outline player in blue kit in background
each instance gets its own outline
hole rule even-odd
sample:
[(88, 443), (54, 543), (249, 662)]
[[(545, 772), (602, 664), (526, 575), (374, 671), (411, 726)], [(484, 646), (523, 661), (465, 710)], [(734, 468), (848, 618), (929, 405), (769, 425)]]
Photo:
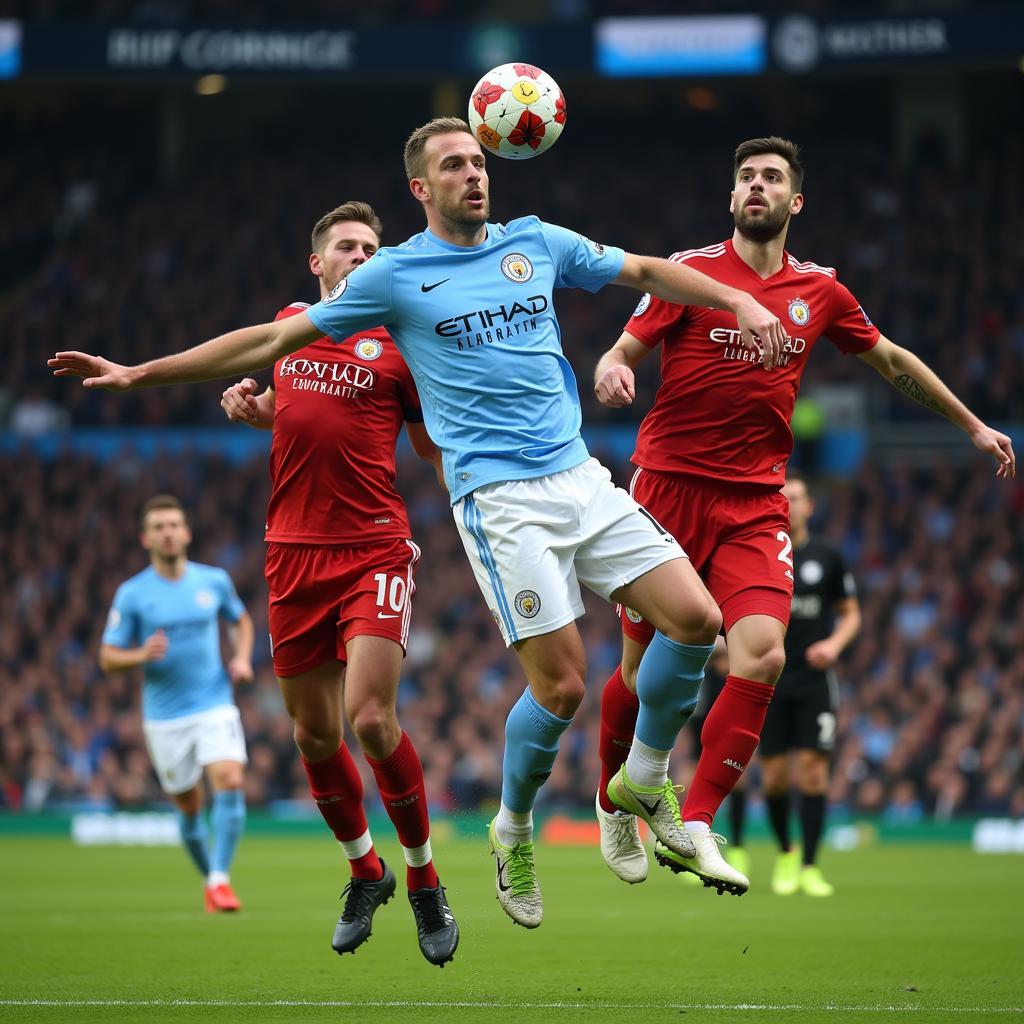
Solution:
[[(240, 904), (230, 885), (230, 868), (245, 822), (244, 768), (247, 758), (239, 712), (232, 699), (232, 683), (252, 681), (253, 624), (225, 570), (186, 560), (191, 534), (180, 501), (166, 494), (151, 498), (143, 507), (140, 542), (150, 555), (150, 566), (118, 587), (102, 639), (99, 662), (106, 673), (143, 667), (143, 725), (147, 746), (161, 785), (178, 809), (182, 838), (190, 856), (205, 880), (205, 907), (208, 912), (240, 910)], [(234, 650), (226, 669), (222, 663), (219, 620), (227, 620)], [(202, 813), (204, 801), (202, 782), (204, 768), (212, 794), (209, 843)]]
[(578, 286), (593, 291), (614, 282), (678, 302), (724, 308), (736, 312), (744, 344), (763, 346), (766, 370), (776, 364), (786, 337), (780, 321), (748, 295), (678, 263), (626, 253), (531, 217), (489, 224), (489, 184), (483, 151), (463, 120), (441, 117), (414, 131), (405, 147), (405, 166), (411, 192), (424, 208), (428, 228), (397, 247), (385, 247), (307, 311), (281, 321), (231, 332), (185, 353), (129, 368), (80, 352), (60, 352), (49, 362), (57, 375), (82, 377), (86, 386), (117, 390), (218, 378), (265, 367), (325, 334), (339, 341), (370, 326), (385, 325), (409, 366), (418, 387), (429, 434), (441, 451), (455, 519), (482, 592), (508, 646), (513, 646), (530, 684), (507, 718), (501, 807), (489, 830), (499, 903), (514, 921), (529, 928), (542, 923), (542, 901), (534, 860), (532, 811), (537, 791), (551, 772), (560, 740), (584, 694), (585, 654), (574, 620), (583, 613), (580, 582), (610, 601), (624, 603), (651, 619), (657, 632), (639, 670), (640, 717), (629, 758), (608, 789), (623, 811), (642, 817), (666, 846), (691, 859), (698, 855), (680, 819), (677, 797), (667, 775), (670, 752), (693, 704), (722, 616), (680, 547), (590, 456), (580, 435), (581, 415), (576, 380), (562, 352), (553, 289)]

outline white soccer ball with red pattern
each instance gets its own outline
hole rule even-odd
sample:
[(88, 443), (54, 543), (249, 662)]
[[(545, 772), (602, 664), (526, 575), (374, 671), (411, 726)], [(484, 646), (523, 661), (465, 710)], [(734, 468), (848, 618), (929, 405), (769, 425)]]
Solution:
[(469, 102), (468, 121), (473, 133), (484, 149), (501, 157), (520, 160), (535, 157), (551, 147), (561, 134), (566, 118), (566, 107), (563, 93), (552, 77), (534, 65), (522, 63), (508, 63), (495, 68), (485, 74), (473, 89)]

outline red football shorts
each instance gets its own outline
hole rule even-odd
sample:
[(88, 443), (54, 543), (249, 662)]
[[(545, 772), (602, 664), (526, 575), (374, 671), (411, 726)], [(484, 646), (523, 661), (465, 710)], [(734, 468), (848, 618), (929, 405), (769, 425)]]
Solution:
[[(778, 489), (749, 487), (700, 481), (690, 477), (638, 468), (631, 483), (631, 494), (681, 545), (722, 611), (726, 635), (734, 623), (747, 615), (762, 614), (777, 618), (788, 627), (793, 591), (793, 570), (788, 501)], [(624, 634), (645, 645), (653, 638), (654, 628), (630, 609), (619, 607)]]
[(346, 661), (346, 643), (355, 636), (378, 636), (391, 639), (405, 648), (409, 631), (415, 571), (421, 551), (410, 539), (391, 539), (367, 546), (309, 546), (268, 542), (266, 557), (266, 576), (269, 592), (268, 620), (275, 674), (280, 678), (295, 676), (332, 660)]

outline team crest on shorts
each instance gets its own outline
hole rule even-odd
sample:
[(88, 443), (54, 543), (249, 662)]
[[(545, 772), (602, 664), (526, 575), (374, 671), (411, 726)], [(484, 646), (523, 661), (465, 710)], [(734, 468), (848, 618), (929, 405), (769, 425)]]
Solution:
[(635, 624), (639, 624), (643, 621), (643, 617), (637, 612), (631, 608), (628, 607), (624, 607), (625, 613), (630, 622)]
[(323, 303), (329, 303), (334, 301), (342, 295), (347, 287), (347, 278), (344, 278), (337, 283), (323, 299)]
[(366, 361), (372, 361), (378, 359), (381, 355), (383, 351), (383, 345), (378, 339), (367, 337), (357, 339), (354, 348), (356, 356)]
[(810, 318), (810, 311), (808, 303), (804, 300), (800, 298), (796, 298), (789, 303), (788, 312), (790, 319), (797, 325), (802, 327), (807, 324)]
[(536, 616), (539, 611), (541, 606), (541, 602), (537, 593), (531, 590), (522, 590), (516, 596), (514, 602), (515, 609), (522, 616), (526, 618), (532, 618)]
[(513, 253), (504, 257), (501, 262), (501, 270), (504, 276), (515, 283), (525, 283), (532, 278), (534, 270), (532, 263), (524, 254)]

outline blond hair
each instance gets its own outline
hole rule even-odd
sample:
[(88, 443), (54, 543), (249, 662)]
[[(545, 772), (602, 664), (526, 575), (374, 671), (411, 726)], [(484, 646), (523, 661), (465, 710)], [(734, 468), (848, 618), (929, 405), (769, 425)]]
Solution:
[(472, 132), (468, 123), (459, 117), (447, 116), (434, 119), (415, 130), (406, 141), (404, 152), (404, 164), (408, 180), (425, 177), (426, 171), (424, 152), (427, 141), (434, 136), (462, 131), (472, 137)]

